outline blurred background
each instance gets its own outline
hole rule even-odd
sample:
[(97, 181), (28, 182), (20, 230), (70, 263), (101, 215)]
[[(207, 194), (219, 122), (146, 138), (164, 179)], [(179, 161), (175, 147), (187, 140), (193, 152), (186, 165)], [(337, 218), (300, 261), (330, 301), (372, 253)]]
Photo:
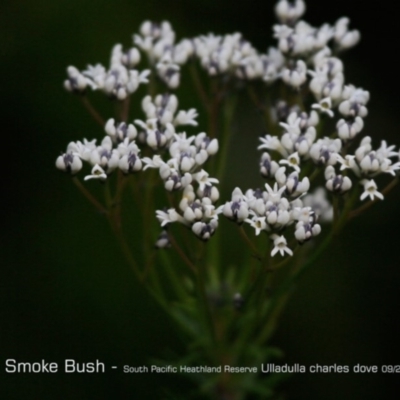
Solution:
[[(99, 62), (107, 65), (111, 48), (116, 43), (131, 45), (131, 36), (145, 19), (170, 20), (179, 38), (212, 32), (221, 34), (239, 31), (261, 51), (271, 44), (274, 1), (187, 0), (105, 1), (54, 0), (50, 1), (9, 1), (2, 5), (0, 16), (0, 74), (2, 78), (1, 117), (3, 127), (2, 220), (0, 294), (0, 398), (17, 400), (29, 398), (57, 399), (167, 399), (180, 384), (190, 392), (191, 386), (174, 375), (132, 375), (114, 371), (103, 375), (5, 375), (4, 361), (9, 358), (25, 361), (59, 361), (72, 358), (82, 362), (98, 359), (110, 365), (142, 365), (152, 358), (161, 358), (167, 352), (182, 352), (183, 348), (169, 322), (133, 278), (106, 223), (82, 197), (67, 177), (58, 173), (54, 166), (55, 158), (71, 140), (103, 136), (76, 98), (62, 90), (66, 67), (72, 64), (79, 68)], [(400, 273), (399, 256), (400, 188), (396, 188), (384, 202), (377, 205), (360, 219), (351, 223), (335, 245), (303, 279), (287, 308), (273, 343), (285, 350), (286, 363), (332, 365), (371, 365), (400, 364), (399, 328), (398, 323)], [(396, 32), (398, 21), (394, 2), (379, 9), (374, 2), (348, 1), (325, 2), (308, 0), (305, 20), (316, 26), (326, 22), (333, 23), (344, 14), (352, 19), (351, 26), (362, 31), (362, 43), (345, 56), (346, 80), (372, 92), (364, 133), (373, 136), (375, 145), (382, 139), (400, 146), (399, 78), (396, 58), (400, 49)], [(293, 376), (284, 386), (284, 392), (289, 400), (390, 399), (399, 375), (306, 374)], [(256, 112), (249, 106), (238, 123), (230, 161), (236, 164), (241, 148), (254, 149), (262, 132), (253, 129)], [(257, 160), (237, 168), (246, 172), (240, 177), (231, 176), (225, 185), (228, 191), (241, 182), (259, 184)], [(197, 105), (190, 92), (182, 90), (184, 109)], [(132, 240), (140, 240), (136, 230), (132, 228)], [(106, 110), (108, 105), (99, 101), (99, 108)]]

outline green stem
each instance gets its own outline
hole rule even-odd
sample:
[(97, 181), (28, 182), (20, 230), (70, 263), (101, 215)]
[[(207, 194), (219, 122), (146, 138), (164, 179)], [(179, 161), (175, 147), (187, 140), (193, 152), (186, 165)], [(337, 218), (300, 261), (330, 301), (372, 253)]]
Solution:
[(122, 197), (124, 189), (129, 180), (130, 177), (126, 176), (123, 175), (122, 171), (119, 170), (117, 174), (117, 185), (114, 199), (113, 199), (111, 204), (114, 209), (115, 209), (114, 214), (115, 224), (119, 227), (121, 227), (122, 223), (121, 219), (122, 207)]
[(278, 316), (279, 316), (295, 285), (300, 278), (315, 262), (323, 253), (331, 241), (335, 232), (333, 228), (331, 231), (317, 249), (313, 251), (312, 255), (306, 259), (308, 260), (298, 268), (290, 275), (287, 278), (279, 287), (276, 293), (272, 298), (268, 308), (269, 310), (264, 318), (264, 328), (258, 336), (256, 342), (261, 344), (265, 342), (274, 330)]
[(187, 293), (185, 292), (183, 283), (181, 279), (183, 275), (181, 275), (176, 267), (172, 265), (167, 249), (160, 249), (156, 251), (162, 260), (162, 263), (161, 263), (165, 270), (168, 278), (174, 288), (174, 291), (183, 302), (187, 301)]
[(101, 213), (106, 215), (108, 214), (108, 210), (93, 196), (79, 180), (77, 177), (73, 177), (72, 180), (73, 182), (81, 192), (92, 205), (94, 205), (97, 210)]
[(194, 85), (199, 96), (202, 101), (204, 109), (209, 113), (210, 111), (210, 102), (207, 94), (204, 89), (204, 86), (201, 81), (198, 72), (197, 66), (194, 62), (190, 62), (189, 68)]
[[(217, 169), (216, 176), (219, 180), (219, 182), (223, 182), (227, 163), (229, 147), (229, 141), (231, 134), (230, 129), (237, 100), (236, 95), (235, 97), (226, 102), (224, 108), (224, 128), (222, 137), (220, 141), (220, 147), (222, 150), (220, 154), (219, 161)], [(220, 233), (214, 236), (209, 244), (209, 250), (208, 254), (210, 260), (211, 268), (213, 268), (217, 271), (219, 271), (221, 267), (220, 254), (221, 254), (220, 250), (221, 246), (220, 241)]]
[(251, 100), (256, 107), (262, 114), (264, 116), (266, 127), (266, 131), (271, 134), (278, 134), (277, 129), (278, 131), (279, 126), (273, 123), (270, 112), (271, 111), (270, 100), (270, 89), (267, 93), (265, 99), (267, 104), (265, 104), (260, 100), (258, 95), (255, 90), (253, 85), (247, 84), (247, 90), (248, 94)]
[(187, 256), (183, 251), (176, 241), (172, 234), (170, 234), (169, 237), (171, 243), (173, 248), (175, 249), (177, 253), (184, 262), (194, 274), (197, 274), (197, 270), (196, 265), (193, 264), (193, 263)]
[(206, 264), (200, 260), (199, 260), (196, 277), (197, 279), (197, 286), (199, 294), (199, 300), (202, 309), (202, 313), (204, 318), (205, 328), (209, 327), (208, 328), (209, 333), (211, 341), (215, 342), (216, 337), (215, 336), (215, 326), (211, 310), (210, 309), (210, 305), (209, 301), (207, 297), (206, 288), (206, 273), (205, 268)]
[(216, 175), (220, 182), (223, 182), (226, 171), (227, 162), (229, 151), (229, 145), (230, 139), (232, 135), (231, 130), (232, 121), (237, 102), (237, 96), (234, 96), (225, 103), (224, 112), (223, 114), (224, 118), (224, 126), (222, 138), (219, 141), (221, 151), (219, 157), (219, 161)]
[(122, 204), (122, 196), (124, 188), (129, 179), (123, 176), (123, 172), (118, 171), (115, 195), (113, 198), (110, 189), (110, 182), (108, 179), (105, 184), (105, 197), (107, 206), (109, 210), (108, 217), (112, 229), (119, 243), (123, 253), (128, 263), (137, 278), (141, 283), (143, 280), (143, 276), (138, 265), (126, 240), (123, 232), (121, 220)]
[(124, 122), (126, 122), (127, 121), (129, 116), (130, 102), (130, 96), (127, 96), (122, 102), (121, 107), (120, 120)]
[(131, 251), (130, 247), (126, 241), (126, 240), (122, 231), (121, 227), (116, 226), (115, 222), (110, 219), (110, 223), (113, 229), (117, 239), (120, 245), (124, 255), (128, 263), (135, 275), (139, 282), (142, 282), (143, 278), (142, 279), (142, 274)]
[(105, 123), (105, 121), (94, 107), (86, 96), (82, 96), (81, 99), (82, 103), (89, 113), (98, 124), (102, 127), (104, 127)]
[(104, 184), (104, 195), (106, 204), (108, 209), (111, 210), (113, 207), (113, 202), (111, 193), (110, 188), (110, 181), (108, 178)]
[(347, 199), (346, 199), (344, 208), (340, 216), (338, 216), (338, 220), (334, 220), (334, 228), (333, 226), (334, 234), (336, 235), (340, 232), (348, 220), (349, 214), (354, 204), (354, 203), (357, 199), (359, 194), (359, 190), (358, 187), (354, 187), (352, 193), (348, 195)]
[(149, 64), (151, 71), (151, 73), (149, 77), (149, 83), (147, 86), (148, 90), (148, 94), (153, 98), (156, 96), (157, 90), (157, 86), (156, 77), (157, 73), (155, 68), (149, 59)]
[(258, 251), (258, 250), (254, 244), (250, 239), (246, 233), (243, 227), (243, 225), (237, 228), (241, 237), (252, 252), (256, 258), (260, 261), (261, 261), (262, 257)]

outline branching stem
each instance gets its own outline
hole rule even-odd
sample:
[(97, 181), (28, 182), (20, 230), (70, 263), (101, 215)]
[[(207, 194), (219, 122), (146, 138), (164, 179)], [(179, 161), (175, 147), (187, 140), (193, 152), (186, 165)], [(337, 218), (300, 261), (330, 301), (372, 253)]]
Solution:
[(88, 98), (89, 97), (83, 96), (81, 99), (82, 103), (89, 113), (98, 124), (102, 127), (104, 127), (105, 123), (105, 121), (98, 112), (92, 104)]

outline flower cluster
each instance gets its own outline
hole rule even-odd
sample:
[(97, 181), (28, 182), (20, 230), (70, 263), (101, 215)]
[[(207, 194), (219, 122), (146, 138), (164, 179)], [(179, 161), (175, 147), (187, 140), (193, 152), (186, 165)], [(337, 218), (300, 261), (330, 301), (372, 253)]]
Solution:
[[(356, 44), (360, 38), (358, 30), (349, 30), (349, 18), (341, 18), (333, 25), (326, 24), (316, 28), (301, 19), (306, 9), (304, 0), (279, 0), (275, 9), (279, 23), (272, 28), (277, 44), (265, 53), (260, 53), (238, 33), (220, 36), (212, 34), (176, 41), (176, 35), (168, 21), (158, 24), (148, 21), (142, 24), (138, 33), (133, 36), (135, 46), (124, 52), (120, 44), (113, 47), (109, 70), (98, 63), (81, 72), (71, 65), (67, 70), (68, 78), (64, 84), (68, 91), (84, 93), (88, 87), (94, 90), (101, 90), (113, 99), (124, 100), (155, 75), (171, 90), (179, 87), (181, 70), (186, 63), (196, 61), (211, 76), (228, 76), (233, 80), (259, 80), (262, 86), (268, 88), (271, 84), (286, 85), (301, 101), (278, 100), (275, 107), (269, 111), (276, 128), (282, 130), (279, 135), (265, 134), (258, 149), (263, 151), (260, 162), (260, 174), (268, 180), (263, 189), (234, 189), (230, 200), (218, 207), (219, 192), (216, 186), (219, 182), (203, 168), (209, 157), (218, 153), (218, 139), (208, 137), (205, 131), (191, 136), (181, 131), (181, 126), (197, 126), (197, 113), (195, 109), (179, 110), (177, 96), (171, 93), (144, 97), (141, 104), (145, 117), (131, 122), (108, 119), (104, 127), (106, 135), (98, 146), (96, 140), (71, 142), (56, 161), (56, 167), (73, 175), (81, 170), (85, 161), (93, 168), (84, 180), (97, 179), (104, 181), (114, 170), (119, 169), (125, 174), (153, 168), (157, 169), (166, 191), (182, 191), (179, 207), (156, 211), (156, 215), (163, 228), (172, 222), (179, 222), (191, 229), (195, 235), (206, 241), (215, 233), (220, 213), (239, 224), (247, 224), (254, 228), (256, 236), (265, 231), (274, 243), (272, 254), (293, 254), (284, 235), (290, 225), (294, 227), (294, 237), (298, 243), (304, 243), (320, 233), (321, 227), (317, 221), (331, 221), (334, 215), (328, 197), (343, 195), (361, 184), (364, 189), (358, 199), (384, 199), (374, 179), (380, 174), (396, 175), (400, 168), (399, 153), (383, 141), (377, 150), (373, 150), (370, 137), (364, 137), (358, 145), (357, 137), (363, 129), (370, 95), (368, 91), (345, 82), (343, 63), (337, 55)], [(317, 187), (313, 194), (308, 193), (319, 171), (325, 187)], [(136, 69), (145, 54), (152, 72), (146, 69), (141, 72)], [(158, 247), (168, 246), (168, 236), (164, 230), (157, 242)], [(329, 132), (323, 133), (323, 124), (334, 128)], [(149, 156), (140, 157), (145, 148)]]
[[(98, 179), (104, 181), (114, 170), (119, 169), (125, 174), (153, 168), (157, 169), (167, 191), (182, 190), (183, 194), (179, 207), (181, 214), (174, 209), (156, 212), (162, 227), (171, 222), (180, 222), (191, 229), (201, 239), (208, 240), (218, 227), (218, 214), (214, 204), (219, 198), (219, 192), (215, 185), (219, 181), (210, 176), (202, 167), (210, 157), (218, 152), (218, 140), (209, 138), (204, 132), (187, 137), (185, 132), (177, 133), (175, 129), (183, 125), (196, 125), (197, 110), (193, 109), (186, 111), (178, 109), (178, 98), (170, 93), (154, 97), (146, 96), (141, 103), (146, 116), (145, 120), (136, 120), (132, 123), (118, 122), (112, 118), (107, 121), (104, 127), (106, 134), (98, 146), (96, 140), (72, 142), (68, 144), (66, 152), (59, 156), (56, 161), (56, 168), (74, 175), (83, 167), (83, 162), (89, 163), (92, 167), (91, 173), (83, 179)], [(140, 152), (143, 147), (163, 154), (155, 154), (151, 157), (141, 157)], [(165, 247), (169, 242), (164, 237), (156, 241), (158, 247)], [(163, 159), (168, 153), (169, 159)]]
[[(186, 133), (176, 134), (175, 127), (183, 125), (196, 125), (197, 112), (193, 109), (186, 111), (178, 110), (178, 101), (176, 95), (157, 95), (153, 101), (149, 95), (143, 99), (142, 106), (147, 118), (146, 121), (136, 120), (132, 123), (119, 122), (112, 118), (107, 121), (104, 128), (106, 135), (102, 140), (100, 145), (96, 145), (97, 139), (90, 141), (86, 140), (68, 143), (66, 152), (59, 156), (56, 161), (57, 168), (75, 175), (83, 166), (82, 161), (86, 161), (93, 167), (91, 175), (85, 177), (85, 180), (95, 178), (105, 180), (117, 167), (126, 173), (142, 170), (142, 161), (138, 144), (147, 146), (154, 150), (169, 148), (172, 158), (167, 164), (180, 173), (186, 173), (203, 164), (207, 160), (209, 155), (215, 154), (218, 149), (218, 140), (210, 140), (204, 132), (186, 139)], [(147, 166), (160, 166), (164, 164), (159, 156), (154, 156), (153, 160), (145, 159)], [(164, 166), (163, 171), (164, 178), (166, 170)], [(134, 124), (140, 127), (138, 131)]]
[(179, 222), (190, 228), (194, 234), (202, 240), (207, 241), (215, 232), (218, 226), (218, 214), (221, 210), (214, 207), (214, 203), (219, 199), (219, 193), (217, 189), (213, 184), (219, 182), (214, 178), (208, 178), (208, 174), (203, 169), (199, 173), (193, 174), (198, 186), (196, 193), (190, 184), (185, 187), (179, 206), (179, 212), (174, 207), (167, 210), (158, 210), (156, 213), (157, 217), (160, 222), (162, 227), (172, 222)]
[(64, 81), (64, 86), (68, 91), (82, 93), (89, 87), (93, 90), (101, 90), (108, 96), (119, 100), (123, 100), (137, 90), (140, 84), (149, 82), (147, 78), (151, 70), (145, 70), (140, 72), (134, 68), (140, 61), (140, 53), (136, 48), (132, 48), (126, 52), (123, 52), (122, 45), (118, 44), (114, 46), (111, 54), (110, 67), (108, 70), (101, 64), (96, 64), (95, 66), (89, 65), (87, 69), (81, 72), (74, 65), (67, 68), (68, 79)]
[[(306, 177), (300, 184), (301, 188), (294, 189), (294, 185), (298, 183), (292, 176), (288, 182), (280, 187), (276, 182), (273, 188), (267, 184), (265, 184), (266, 191), (248, 189), (244, 195), (238, 187), (233, 191), (231, 201), (225, 203), (223, 210), (223, 215), (239, 224), (247, 223), (254, 228), (257, 236), (263, 231), (273, 234), (270, 237), (276, 241), (279, 236), (279, 241), (275, 243), (275, 247), (271, 254), (276, 255), (275, 249), (287, 241), (284, 237), (277, 234), (285, 229), (290, 225), (295, 223), (295, 238), (299, 243), (303, 243), (320, 233), (321, 229), (320, 225), (316, 223), (318, 215), (311, 207), (306, 207), (298, 197), (294, 199), (290, 198), (296, 193), (305, 193), (309, 187), (309, 183)], [(290, 255), (291, 251), (284, 249)]]

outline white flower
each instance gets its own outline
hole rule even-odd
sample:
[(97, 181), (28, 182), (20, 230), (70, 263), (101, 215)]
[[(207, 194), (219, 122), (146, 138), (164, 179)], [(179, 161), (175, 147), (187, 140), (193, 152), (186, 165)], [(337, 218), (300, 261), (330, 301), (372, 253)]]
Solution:
[(87, 86), (90, 85), (90, 80), (83, 75), (78, 69), (73, 66), (69, 66), (67, 69), (68, 79), (64, 81), (64, 86), (67, 91), (80, 93), (84, 92)]
[(348, 120), (342, 119), (340, 119), (337, 123), (336, 127), (338, 131), (338, 136), (343, 140), (347, 140), (352, 139), (363, 129), (364, 123), (362, 118), (358, 116), (357, 116), (353, 119)]
[(305, 62), (301, 60), (297, 60), (296, 63), (295, 67), (291, 69), (287, 68), (285, 68), (282, 72), (282, 80), (289, 85), (297, 89), (305, 82), (307, 78), (306, 73), (307, 75), (307, 68)]
[(171, 191), (176, 190), (183, 189), (187, 186), (192, 182), (192, 175), (188, 173), (181, 175), (175, 168), (171, 168), (166, 164), (160, 168), (160, 175), (164, 181), (164, 186), (166, 190)]
[(321, 112), (324, 113), (328, 114), (331, 117), (335, 116), (334, 115), (333, 111), (331, 109), (332, 105), (332, 101), (330, 97), (325, 97), (325, 98), (319, 101), (319, 103), (316, 103), (312, 105), (312, 108)]
[(97, 164), (101, 166), (107, 173), (107, 174), (111, 173), (114, 169), (118, 167), (119, 159), (120, 159), (120, 155), (118, 151), (112, 148), (112, 141), (109, 136), (105, 136), (100, 146), (92, 150), (89, 161), (93, 166)]
[(267, 226), (265, 220), (266, 217), (259, 217), (255, 216), (251, 219), (245, 219), (245, 223), (246, 222), (252, 226), (255, 230), (255, 234), (258, 235), (259, 235), (262, 230), (266, 230), (267, 228)]
[(267, 202), (266, 206), (266, 210), (265, 214), (266, 214), (267, 223), (273, 228), (279, 228), (288, 224), (291, 222), (291, 217), (289, 211), (284, 209), (288, 207), (288, 203), (286, 199), (282, 199), (280, 203), (277, 205), (270, 202)]
[(280, 0), (275, 7), (275, 12), (279, 20), (283, 23), (293, 23), (301, 17), (304, 13), (306, 8), (305, 4), (303, 0), (297, 0), (293, 3), (286, 0)]
[(293, 255), (293, 254), (292, 250), (288, 247), (287, 246), (287, 242), (284, 236), (279, 236), (276, 234), (274, 234), (269, 237), (274, 241), (274, 247), (271, 252), (271, 256), (274, 256), (279, 252), (283, 257), (285, 252), (291, 256)]
[[(277, 203), (279, 203), (281, 199), (281, 197), (286, 188), (286, 186), (282, 186), (281, 188), (278, 188), (278, 184), (276, 183), (275, 183), (273, 188), (271, 188), (271, 186), (267, 184), (265, 184), (265, 188), (267, 189), (268, 195), (268, 201), (269, 201), (276, 204)], [(285, 170), (284, 166), (283, 168), (283, 172)]]
[(87, 176), (83, 179), (86, 181), (87, 180), (94, 179), (98, 179), (102, 181), (106, 180), (107, 178), (107, 176), (104, 170), (97, 164), (92, 168), (91, 173), (92, 174)]
[[(145, 131), (146, 137), (146, 142), (148, 146), (155, 150), (161, 149), (167, 146), (168, 143), (172, 138), (175, 133), (175, 129), (171, 123), (167, 123), (165, 128), (158, 128), (157, 126), (154, 126), (154, 129), (148, 129)], [(153, 121), (156, 125), (156, 121), (147, 120), (147, 126), (151, 126)], [(135, 123), (143, 127), (144, 125), (141, 124), (142, 121), (135, 120)]]
[(299, 178), (298, 172), (294, 171), (287, 177), (286, 186), (286, 192), (293, 198), (297, 197), (302, 195), (308, 191), (310, 187), (310, 182), (308, 177), (306, 175), (301, 181)]
[(185, 187), (182, 194), (182, 198), (179, 205), (179, 207), (183, 212), (188, 206), (188, 205), (194, 201), (196, 196), (192, 185), (189, 185)]
[(369, 180), (365, 179), (360, 182), (360, 183), (364, 185), (364, 192), (360, 195), (360, 200), (363, 200), (369, 196), (370, 200), (374, 200), (375, 198), (376, 197), (381, 200), (385, 199), (384, 198), (383, 194), (381, 193), (377, 190), (377, 186), (374, 180)]
[(203, 208), (201, 203), (200, 200), (195, 200), (195, 201), (189, 204), (188, 205), (185, 209), (183, 216), (186, 220), (190, 223), (196, 220), (201, 220), (203, 217)]
[(208, 185), (218, 184), (220, 182), (215, 178), (210, 178), (208, 173), (204, 170), (202, 170), (197, 173), (193, 174), (193, 178), (199, 183), (199, 186), (200, 190), (204, 190), (205, 186)]
[(172, 59), (169, 57), (164, 57), (156, 66), (157, 71), (159, 76), (166, 84), (170, 89), (174, 89), (178, 87), (180, 83), (180, 66), (172, 62)]
[(337, 161), (338, 157), (338, 153), (340, 152), (342, 145), (341, 139), (332, 139), (325, 137), (326, 138), (320, 139), (312, 145), (309, 153), (314, 162), (320, 164), (331, 165), (335, 165)]
[(300, 160), (299, 156), (297, 152), (293, 153), (294, 154), (289, 155), (287, 159), (280, 160), (278, 164), (287, 165), (295, 170), (295, 171), (300, 172), (300, 166), (299, 168)]
[(89, 141), (85, 139), (84, 138), (83, 143), (80, 141), (74, 142), (70, 142), (67, 147), (67, 153), (70, 152), (77, 156), (81, 159), (85, 161), (89, 161), (90, 159), (91, 153), (95, 148), (96, 150), (96, 139)]
[(304, 156), (308, 159), (308, 154), (311, 147), (316, 137), (316, 129), (312, 126), (311, 126), (307, 128), (306, 132), (298, 137), (294, 143), (294, 148), (298, 153), (300, 156)]
[(201, 222), (201, 221), (194, 223), (192, 227), (192, 231), (201, 239), (205, 241), (207, 241), (215, 232), (218, 226), (218, 220), (216, 219), (212, 219), (209, 223)]
[(302, 243), (309, 240), (313, 237), (318, 235), (321, 231), (321, 228), (319, 224), (314, 224), (307, 223), (303, 221), (299, 221), (296, 225), (295, 237), (298, 242)]
[(265, 152), (262, 155), (260, 163), (260, 172), (262, 176), (266, 178), (273, 177), (274, 177), (275, 174), (279, 167), (278, 163), (275, 163), (277, 162), (271, 160), (269, 153)]
[(296, 136), (300, 135), (301, 131), (300, 124), (302, 120), (303, 119), (299, 118), (296, 112), (291, 112), (293, 113), (290, 113), (287, 119), (287, 123), (281, 122), (279, 125), (283, 127), (285, 130), (285, 132)]
[(134, 68), (140, 61), (140, 53), (137, 48), (132, 48), (127, 51), (121, 55), (121, 62), (128, 68)]
[(343, 90), (342, 96), (343, 100), (350, 100), (354, 102), (356, 102), (360, 104), (366, 105), (369, 100), (370, 96), (369, 92), (361, 88), (357, 88), (353, 85), (346, 85)]
[(167, 230), (163, 229), (165, 230), (162, 230), (157, 239), (155, 243), (155, 247), (158, 249), (168, 248), (171, 247), (171, 243), (170, 243)]
[(156, 210), (156, 216), (157, 218), (160, 222), (162, 227), (163, 227), (169, 223), (180, 221), (182, 221), (183, 218), (178, 214), (174, 208), (171, 208), (166, 211), (160, 210)]
[(362, 104), (355, 102), (356, 101), (345, 100), (339, 104), (339, 108), (338, 109), (341, 114), (345, 116), (354, 117), (358, 116), (363, 117), (363, 118), (367, 116), (368, 112), (367, 108)]
[(217, 188), (217, 187), (209, 185), (205, 185), (203, 189), (200, 189), (200, 186), (197, 190), (197, 195), (201, 198), (209, 198), (213, 204), (214, 203), (219, 199), (219, 192)]
[(93, 86), (94, 89), (101, 88), (106, 94), (119, 100), (123, 100), (130, 94), (136, 91), (141, 83), (149, 83), (147, 78), (150, 73), (150, 70), (145, 70), (140, 73), (136, 70), (128, 70), (124, 65), (115, 63), (111, 67), (105, 74), (96, 77), (97, 79), (96, 85)]
[(290, 174), (287, 177), (285, 173), (286, 167), (280, 167), (276, 173), (275, 178), (278, 184), (283, 187), (280, 190), (284, 189), (288, 195), (292, 198), (298, 197), (309, 190), (310, 184), (309, 178), (305, 177), (301, 180), (299, 179), (299, 175), (297, 171), (294, 171)]
[(174, 124), (175, 126), (182, 125), (188, 125), (197, 126), (198, 124), (196, 120), (195, 119), (197, 118), (198, 114), (196, 110), (197, 109), (191, 109), (187, 111), (180, 110), (182, 111), (179, 111), (174, 120)]
[(311, 194), (306, 195), (303, 199), (303, 204), (307, 207), (311, 207), (315, 213), (318, 219), (324, 222), (328, 222), (333, 220), (333, 207), (329, 202), (326, 197), (326, 191), (323, 187), (319, 187)]
[(125, 173), (138, 171), (142, 169), (142, 162), (139, 156), (138, 151), (139, 150), (132, 150), (127, 154), (123, 155), (119, 161), (119, 169), (120, 169)]
[(206, 150), (208, 155), (213, 155), (217, 153), (219, 148), (218, 139), (214, 138), (214, 139), (209, 138), (206, 134), (206, 133), (203, 132), (198, 134), (195, 138), (195, 142), (194, 142), (197, 148), (202, 150)]
[(260, 138), (260, 140), (263, 144), (259, 146), (258, 147), (259, 151), (261, 149), (273, 150), (278, 151), (283, 157), (287, 157), (288, 153), (284, 147), (282, 146), (281, 142), (278, 137), (269, 135), (266, 135), (265, 138)]
[(127, 124), (124, 122), (116, 123), (114, 119), (112, 118), (106, 122), (105, 127), (105, 131), (111, 138), (115, 140), (122, 141), (126, 138), (130, 140), (136, 139), (137, 134), (137, 130), (133, 124)]
[(232, 197), (230, 202), (226, 202), (222, 209), (223, 214), (228, 218), (240, 224), (248, 217), (249, 213), (249, 208), (245, 198), (242, 192), (239, 188), (235, 188), (232, 193)]
[(56, 167), (61, 170), (67, 172), (71, 173), (73, 175), (80, 171), (82, 167), (82, 162), (80, 158), (76, 155), (70, 151), (59, 156), (56, 160)]
[(328, 190), (334, 192), (343, 193), (351, 189), (352, 185), (351, 179), (346, 176), (340, 175), (336, 175), (335, 171), (333, 166), (330, 165), (326, 167), (325, 172), (326, 185), (325, 185)]
[(149, 168), (154, 168), (158, 169), (162, 166), (166, 164), (159, 155), (154, 155), (152, 159), (147, 157), (145, 157), (141, 160), (147, 165), (145, 165), (144, 170), (148, 169)]
[(106, 75), (106, 70), (104, 66), (100, 64), (96, 64), (95, 66), (89, 65), (88, 66), (86, 70), (82, 72), (83, 75), (88, 78), (88, 83), (92, 89), (93, 90), (102, 89), (104, 86), (104, 82)]
[(145, 96), (142, 102), (142, 108), (146, 115), (148, 119), (157, 118), (164, 125), (169, 122), (172, 123), (174, 114), (178, 108), (178, 98), (173, 94), (164, 93), (164, 94), (155, 96), (154, 100), (149, 96)]
[(370, 151), (359, 163), (362, 172), (366, 174), (370, 173), (374, 173), (380, 170), (380, 162), (376, 156), (376, 152), (374, 151)]
[(360, 176), (360, 170), (355, 160), (355, 155), (347, 155), (343, 158), (342, 156), (338, 155), (338, 162), (342, 164), (340, 168), (341, 171), (347, 169), (351, 169), (358, 176)]
[(355, 30), (351, 31), (348, 30), (348, 25), (350, 21), (347, 17), (342, 17), (336, 22), (335, 27), (335, 31), (334, 38), (337, 45), (340, 50), (345, 49), (352, 47), (357, 44), (360, 39), (360, 35), (359, 31)]
[(294, 207), (292, 211), (292, 215), (293, 219), (307, 223), (315, 221), (315, 214), (314, 210), (310, 207)]

